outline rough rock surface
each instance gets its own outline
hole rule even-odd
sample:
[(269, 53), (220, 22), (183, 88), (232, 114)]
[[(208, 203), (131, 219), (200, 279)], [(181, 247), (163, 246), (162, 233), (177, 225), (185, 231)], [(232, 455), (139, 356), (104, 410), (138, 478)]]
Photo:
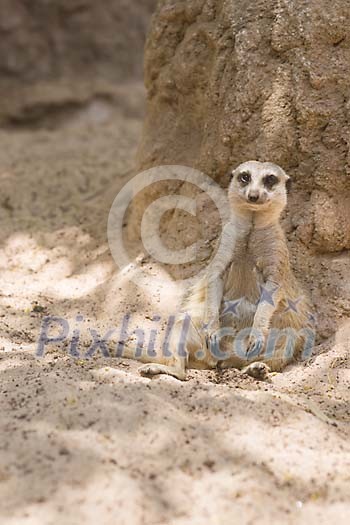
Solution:
[[(247, 159), (269, 160), (278, 163), (292, 176), (294, 187), (285, 221), (295, 269), (312, 294), (320, 317), (319, 332), (324, 338), (330, 336), (350, 311), (349, 262), (350, 236), (350, 157), (349, 149), (350, 89), (348, 69), (350, 61), (350, 11), (343, 1), (309, 0), (262, 0), (255, 2), (243, 0), (201, 0), (185, 1), (161, 0), (154, 18), (146, 50), (146, 84), (148, 91), (148, 108), (143, 141), (139, 154), (140, 169), (165, 164), (183, 164), (198, 168), (225, 186), (227, 169)], [(135, 224), (143, 210), (137, 209), (134, 220)]]

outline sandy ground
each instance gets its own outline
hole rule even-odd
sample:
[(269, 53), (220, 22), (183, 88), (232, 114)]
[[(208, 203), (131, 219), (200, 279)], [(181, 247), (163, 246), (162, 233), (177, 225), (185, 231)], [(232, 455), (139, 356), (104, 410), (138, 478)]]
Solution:
[[(113, 109), (105, 100), (94, 100), (83, 109), (65, 112), (45, 120), (44, 127), (19, 127), (0, 131), (0, 215), (1, 219), (0, 248), (0, 370), (1, 374), (0, 521), (2, 525), (152, 524), (323, 524), (350, 523), (350, 375), (349, 365), (350, 323), (344, 325), (332, 340), (317, 349), (318, 353), (309, 363), (296, 366), (264, 383), (240, 375), (239, 371), (213, 372), (192, 371), (184, 384), (166, 376), (151, 381), (138, 375), (136, 362), (103, 357), (98, 350), (91, 359), (84, 359), (93, 339), (115, 328), (120, 329), (125, 314), (130, 313), (133, 328), (152, 329), (154, 316), (160, 314), (161, 334), (175, 300), (158, 290), (140, 290), (119, 272), (109, 252), (106, 233), (108, 212), (115, 195), (132, 175), (134, 156), (141, 131), (143, 95), (140, 85), (126, 87), (122, 106)], [(63, 343), (49, 344), (42, 358), (36, 355), (43, 318), (49, 315), (59, 317), (69, 323), (69, 332)], [(51, 329), (51, 338), (59, 333)]]

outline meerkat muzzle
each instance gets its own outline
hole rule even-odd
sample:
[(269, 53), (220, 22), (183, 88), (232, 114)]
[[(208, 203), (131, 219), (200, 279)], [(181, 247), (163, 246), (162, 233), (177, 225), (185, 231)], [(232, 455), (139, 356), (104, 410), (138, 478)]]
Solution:
[(253, 203), (257, 203), (260, 197), (260, 195), (258, 191), (250, 191), (248, 194), (248, 201)]

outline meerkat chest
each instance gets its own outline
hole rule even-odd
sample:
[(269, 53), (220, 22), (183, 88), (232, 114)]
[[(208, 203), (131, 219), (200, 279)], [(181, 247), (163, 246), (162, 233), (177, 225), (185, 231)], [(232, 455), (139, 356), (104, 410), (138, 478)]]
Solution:
[(231, 264), (228, 270), (225, 282), (225, 289), (224, 294), (226, 300), (236, 299), (245, 297), (249, 300), (255, 300), (259, 293), (260, 286), (263, 282), (263, 260), (257, 248), (259, 240), (255, 232), (251, 233), (237, 242), (235, 253)]

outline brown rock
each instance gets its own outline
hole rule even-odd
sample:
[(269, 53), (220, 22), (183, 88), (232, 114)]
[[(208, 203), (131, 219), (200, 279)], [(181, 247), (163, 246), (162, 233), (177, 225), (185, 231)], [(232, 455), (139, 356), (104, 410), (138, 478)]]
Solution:
[[(143, 139), (139, 154), (140, 169), (163, 164), (182, 164), (198, 168), (223, 185), (227, 184), (226, 174), (229, 167), (249, 159), (268, 160), (282, 165), (295, 181), (286, 223), (292, 225), (288, 232), (296, 272), (312, 292), (320, 313), (327, 319), (345, 315), (340, 302), (331, 305), (328, 297), (316, 292), (320, 279), (329, 283), (349, 280), (349, 266), (341, 268), (335, 277), (326, 272), (334, 266), (329, 254), (350, 249), (349, 99), (350, 95), (349, 65), (350, 61), (350, 11), (343, 1), (312, 0), (248, 2), (244, 0), (217, 1), (207, 0), (179, 1), (165, 0), (160, 2), (153, 21), (146, 48), (145, 78), (148, 91), (148, 106)], [(137, 224), (150, 197), (146, 195), (130, 217), (132, 225)], [(153, 189), (151, 200), (157, 197), (157, 191)], [(321, 262), (326, 263), (326, 269), (322, 269)]]

